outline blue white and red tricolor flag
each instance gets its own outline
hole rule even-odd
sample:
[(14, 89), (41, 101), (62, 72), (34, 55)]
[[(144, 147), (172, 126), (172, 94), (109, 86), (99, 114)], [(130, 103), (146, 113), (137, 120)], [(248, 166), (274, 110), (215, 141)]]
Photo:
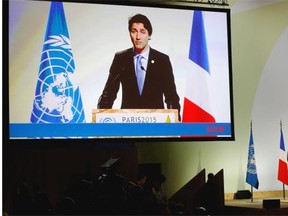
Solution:
[(188, 73), (186, 88), (184, 99), (182, 122), (208, 122), (215, 123), (215, 117), (212, 112), (210, 104), (209, 91), (211, 91), (211, 87), (210, 82), (212, 82), (211, 76), (213, 76), (212, 72), (210, 72), (208, 54), (208, 50), (206, 40), (206, 36), (204, 23), (202, 11), (194, 11), (190, 42), (189, 59), (193, 62), (193, 66), (190, 73)]
[(62, 2), (51, 2), (50, 10), (46, 30), (38, 75), (38, 77), (31, 115), (31, 123), (81, 123), (85, 122), (85, 116), (80, 91), (75, 72), (74, 58), (72, 52), (72, 48)]
[(280, 147), (278, 169), (278, 180), (282, 182), (284, 184), (288, 185), (288, 170), (287, 155), (287, 151), (285, 147), (284, 139), (282, 129), (282, 127), (281, 126), (280, 133)]

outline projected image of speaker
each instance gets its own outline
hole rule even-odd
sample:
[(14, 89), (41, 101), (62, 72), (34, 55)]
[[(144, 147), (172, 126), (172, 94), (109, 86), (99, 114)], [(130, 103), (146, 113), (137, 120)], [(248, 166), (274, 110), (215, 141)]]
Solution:
[(267, 200), (263, 200), (263, 208), (280, 208), (280, 199), (265, 199)]
[[(231, 12), (229, 8), (201, 8), (184, 1), (152, 1), (105, 1), (57, 0), (15, 1), (4, 1), (8, 11), (5, 24), (9, 37), (3, 37), (5, 47), (3, 56), (13, 56), (13, 61), (3, 62), (3, 80), (7, 80), (3, 97), (3, 109), (9, 110), (9, 118), (4, 118), (3, 137), (8, 145), (14, 143), (33, 143), (38, 146), (39, 141), (51, 144), (63, 142), (64, 144), (73, 137), (73, 144), (81, 143), (78, 139), (93, 141), (98, 140), (132, 141), (155, 140), (179, 141), (198, 140), (208, 141), (215, 140), (235, 140), (233, 102), (231, 20)], [(138, 82), (127, 74), (135, 73), (133, 66), (134, 60), (114, 53), (126, 49), (125, 53), (133, 55), (132, 45), (129, 40), (128, 17), (141, 13), (151, 22), (151, 47), (166, 55), (162, 60), (158, 53), (146, 59), (140, 69), (150, 75), (146, 77), (142, 97), (138, 91)], [(78, 61), (73, 56), (82, 56), (82, 47), (98, 47), (86, 50), (85, 56), (92, 56), (98, 63)], [(38, 37), (19, 37), (40, 30), (42, 35)], [(115, 29), (117, 41), (111, 33), (111, 23), (119, 28)], [(31, 44), (32, 48), (24, 46), (19, 49), (19, 44)], [(93, 23), (93, 29), (87, 20), (101, 20)], [(209, 119), (209, 123), (203, 122), (202, 115)], [(173, 29), (163, 25), (164, 19)], [(198, 56), (195, 47), (204, 53)], [(162, 64), (163, 59), (175, 61)], [(208, 74), (218, 74), (215, 78), (206, 76)], [(54, 39), (54, 31), (61, 36)], [(101, 81), (96, 86), (92, 80)], [(52, 50), (53, 56), (45, 55)], [(196, 107), (203, 115), (194, 111)], [(69, 40), (69, 46), (62, 45)], [(14, 95), (21, 95), (22, 101)], [(81, 14), (81, 16), (73, 16), (69, 14)], [(82, 42), (77, 48), (77, 40)], [(192, 70), (196, 73), (185, 73)], [(65, 28), (65, 32), (57, 31)], [(30, 19), (35, 16), (40, 19)], [(56, 25), (50, 25), (55, 20)], [(158, 73), (153, 73), (155, 67)], [(49, 62), (49, 67), (44, 66)]]

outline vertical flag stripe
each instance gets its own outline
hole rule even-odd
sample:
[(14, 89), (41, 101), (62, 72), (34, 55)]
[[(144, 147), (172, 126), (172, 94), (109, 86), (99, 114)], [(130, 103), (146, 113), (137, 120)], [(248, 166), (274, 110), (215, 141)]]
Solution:
[(288, 185), (288, 181), (287, 178), (288, 174), (287, 169), (287, 163), (284, 161), (280, 159), (279, 158), (278, 167), (278, 180), (287, 185)]
[(204, 110), (199, 106), (194, 103), (186, 98), (184, 98), (184, 105), (185, 109), (189, 110), (189, 112), (186, 112), (184, 116), (183, 114), (183, 122), (215, 122), (215, 121), (214, 117)]
[(210, 73), (209, 66), (208, 55), (206, 41), (206, 37), (203, 19), (202, 11), (199, 11), (195, 10), (194, 12), (192, 29), (190, 41), (189, 59), (191, 60), (207, 71), (209, 73)]
[(203, 18), (202, 11), (195, 10), (193, 14), (193, 20), (192, 24), (190, 41), (189, 54), (189, 59), (194, 63), (191, 67), (191, 71), (188, 72), (186, 87), (186, 92), (184, 98), (183, 109), (182, 122), (216, 122), (214, 117), (211, 113), (210, 101), (209, 96), (210, 98), (209, 91), (210, 91), (209, 87), (211, 83), (211, 78), (209, 66), (208, 54), (206, 41), (205, 28)]
[(279, 154), (278, 171), (278, 180), (280, 181), (284, 184), (288, 185), (288, 169), (287, 156), (287, 152), (285, 146), (283, 134), (282, 130), (282, 126), (280, 129), (280, 150)]
[(257, 174), (256, 164), (255, 153), (254, 144), (252, 128), (251, 126), (250, 133), (249, 145), (248, 156), (247, 168), (246, 177), (246, 182), (255, 188), (258, 189), (259, 185), (259, 182)]
[(85, 122), (85, 116), (80, 91), (75, 74), (75, 67), (73, 54), (64, 11), (63, 2), (51, 2), (50, 8), (44, 41), (40, 65), (33, 104), (33, 108), (30, 119), (31, 123), (81, 123)]

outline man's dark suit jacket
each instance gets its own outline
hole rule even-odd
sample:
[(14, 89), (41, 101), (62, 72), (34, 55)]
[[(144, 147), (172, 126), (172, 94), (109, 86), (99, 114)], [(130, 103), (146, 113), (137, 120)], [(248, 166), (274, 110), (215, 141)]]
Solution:
[(146, 71), (146, 75), (142, 95), (139, 94), (133, 58), (134, 54), (132, 48), (116, 53), (109, 72), (109, 76), (102, 94), (98, 103), (98, 108), (103, 109), (113, 108), (112, 107), (121, 83), (122, 87), (122, 102), (121, 109), (164, 109), (163, 95), (165, 98), (166, 108), (171, 109), (177, 109), (180, 111), (179, 97), (177, 93), (174, 81), (174, 77), (171, 63), (168, 56), (154, 49), (150, 48), (149, 58)]

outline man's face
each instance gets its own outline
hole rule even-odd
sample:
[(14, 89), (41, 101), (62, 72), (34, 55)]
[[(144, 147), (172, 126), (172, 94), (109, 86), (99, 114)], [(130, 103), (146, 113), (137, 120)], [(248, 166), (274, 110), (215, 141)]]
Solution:
[(138, 53), (142, 53), (143, 52), (147, 49), (148, 45), (148, 41), (149, 41), (151, 37), (150, 36), (147, 29), (145, 29), (143, 24), (141, 23), (133, 23), (131, 27), (130, 36), (132, 42), (134, 47)]

